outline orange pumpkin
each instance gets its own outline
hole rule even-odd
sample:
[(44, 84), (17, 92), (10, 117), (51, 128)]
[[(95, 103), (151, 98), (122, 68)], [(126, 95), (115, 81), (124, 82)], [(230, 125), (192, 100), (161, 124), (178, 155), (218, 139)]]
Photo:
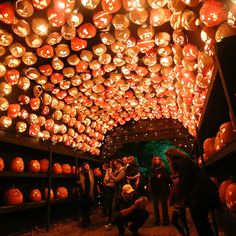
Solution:
[(24, 162), (22, 158), (20, 157), (16, 157), (12, 160), (11, 165), (11, 170), (15, 172), (18, 172), (19, 173), (24, 171)]
[(203, 146), (204, 151), (207, 156), (210, 157), (214, 154), (215, 154), (216, 150), (215, 149), (215, 137), (211, 137), (213, 138), (208, 138), (204, 141)]
[(220, 185), (219, 190), (218, 189), (220, 199), (222, 204), (225, 205), (226, 203), (226, 190), (229, 185), (233, 183), (233, 181), (231, 180), (227, 180), (223, 181)]
[(37, 160), (30, 160), (28, 163), (28, 171), (37, 173), (40, 172), (40, 162)]
[(62, 170), (64, 174), (71, 174), (71, 166), (70, 165), (66, 163), (67, 164), (62, 164)]
[(65, 187), (59, 186), (61, 187), (57, 187), (56, 192), (56, 198), (63, 199), (69, 198), (68, 197), (68, 191), (66, 187)]
[(235, 212), (236, 212), (236, 183), (232, 183), (227, 187), (225, 195), (226, 200), (226, 204), (230, 211)]
[(5, 200), (7, 205), (19, 205), (23, 203), (23, 195), (19, 189), (17, 188), (12, 188), (8, 189), (5, 193)]
[[(47, 199), (48, 199), (48, 188), (45, 188), (44, 191), (44, 198)], [(53, 200), (54, 198), (54, 193), (52, 189), (50, 191), (50, 199)]]
[(42, 195), (39, 189), (32, 189), (29, 194), (29, 197), (30, 201), (37, 202), (41, 201), (42, 199)]
[(0, 157), (0, 171), (1, 173), (4, 169), (4, 162), (3, 158)]
[(49, 160), (45, 159), (42, 159), (38, 162), (40, 162), (40, 168), (41, 166), (40, 171), (44, 173), (48, 172), (49, 164)]
[(102, 174), (99, 168), (100, 167), (97, 167), (93, 169), (94, 175), (98, 177), (100, 177)]
[(231, 138), (232, 140), (233, 131), (233, 127), (231, 122), (227, 122), (223, 124), (220, 127), (220, 140), (221, 146), (223, 146), (229, 142), (230, 142)]
[(62, 169), (62, 165), (61, 167), (60, 163), (54, 163), (53, 166), (53, 172), (56, 174), (62, 174), (63, 170)]

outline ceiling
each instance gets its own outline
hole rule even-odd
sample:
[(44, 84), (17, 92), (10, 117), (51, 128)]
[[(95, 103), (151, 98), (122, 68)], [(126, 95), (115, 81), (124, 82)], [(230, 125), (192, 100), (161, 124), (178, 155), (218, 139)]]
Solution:
[(236, 8), (234, 0), (223, 1), (211, 0), (206, 1), (192, 0), (56, 0), (18, 0), (0, 4), (0, 125), (1, 129), (56, 143), (62, 143), (66, 146), (103, 157), (111, 157), (124, 143), (154, 139), (169, 139), (178, 145), (191, 145), (201, 118), (208, 88), (211, 81), (214, 68), (215, 43), (220, 41), (224, 38), (235, 34), (236, 26)]

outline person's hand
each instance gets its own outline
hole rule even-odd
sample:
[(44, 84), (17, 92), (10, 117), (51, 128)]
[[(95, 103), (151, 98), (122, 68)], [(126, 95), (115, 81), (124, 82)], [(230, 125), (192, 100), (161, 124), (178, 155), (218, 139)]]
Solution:
[(135, 202), (134, 204), (136, 208), (140, 206), (143, 201), (142, 198), (138, 198)]

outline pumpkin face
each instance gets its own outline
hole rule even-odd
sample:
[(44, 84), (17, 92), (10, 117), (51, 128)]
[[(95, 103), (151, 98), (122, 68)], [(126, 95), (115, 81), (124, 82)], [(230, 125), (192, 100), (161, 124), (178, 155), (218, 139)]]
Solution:
[(4, 169), (4, 162), (3, 158), (0, 157), (0, 171), (1, 173)]
[(223, 181), (220, 185), (219, 190), (218, 190), (221, 203), (224, 205), (226, 204), (226, 190), (231, 183), (232, 185), (233, 181), (231, 180), (227, 180)]
[(30, 192), (29, 197), (30, 201), (37, 202), (41, 201), (42, 199), (42, 195), (39, 189), (32, 189)]
[(214, 154), (215, 154), (216, 150), (215, 149), (215, 137), (211, 138), (208, 138), (204, 141), (203, 146), (204, 151), (207, 156), (210, 157)]
[[(48, 188), (45, 188), (44, 191), (44, 197), (47, 201), (48, 197)], [(50, 199), (53, 200), (54, 198), (54, 193), (52, 189), (50, 191)]]
[(49, 161), (47, 159), (43, 159), (39, 161), (40, 163), (40, 168), (41, 166), (40, 171), (44, 173), (48, 172), (49, 165)]
[(38, 160), (30, 160), (28, 163), (28, 171), (37, 173), (40, 172), (40, 164)]
[(62, 171), (62, 166), (58, 163), (54, 163), (53, 166), (53, 172), (56, 174), (62, 174), (63, 170)]
[(64, 174), (71, 174), (71, 166), (68, 164), (62, 164), (62, 170)]
[(5, 193), (5, 200), (7, 205), (19, 205), (23, 203), (23, 195), (19, 189), (17, 188), (12, 188), (8, 189)]
[(230, 211), (235, 212), (236, 212), (236, 183), (232, 183), (227, 187), (225, 195), (226, 203), (226, 204)]
[(56, 190), (56, 198), (60, 199), (64, 199), (68, 198), (68, 192), (67, 188), (63, 187), (58, 187)]
[(13, 172), (17, 172), (19, 173), (24, 171), (24, 162), (22, 158), (21, 157), (17, 157), (13, 159), (11, 163), (11, 169)]
[(220, 142), (222, 146), (223, 146), (229, 142), (230, 142), (231, 139), (233, 134), (233, 129), (232, 124), (231, 122), (227, 122), (223, 124), (220, 127)]

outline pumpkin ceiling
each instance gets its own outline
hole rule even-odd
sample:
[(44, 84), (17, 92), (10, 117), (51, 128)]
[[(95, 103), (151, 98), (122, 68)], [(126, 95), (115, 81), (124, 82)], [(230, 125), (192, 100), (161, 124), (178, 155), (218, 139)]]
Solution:
[(197, 0), (19, 0), (0, 4), (0, 123), (2, 129), (58, 143), (99, 156), (101, 145), (108, 142), (104, 142), (107, 132), (129, 121), (172, 119), (182, 123), (191, 136), (195, 136), (202, 113), (208, 87), (211, 81), (214, 69), (214, 45), (224, 38), (236, 34), (236, 1)]

